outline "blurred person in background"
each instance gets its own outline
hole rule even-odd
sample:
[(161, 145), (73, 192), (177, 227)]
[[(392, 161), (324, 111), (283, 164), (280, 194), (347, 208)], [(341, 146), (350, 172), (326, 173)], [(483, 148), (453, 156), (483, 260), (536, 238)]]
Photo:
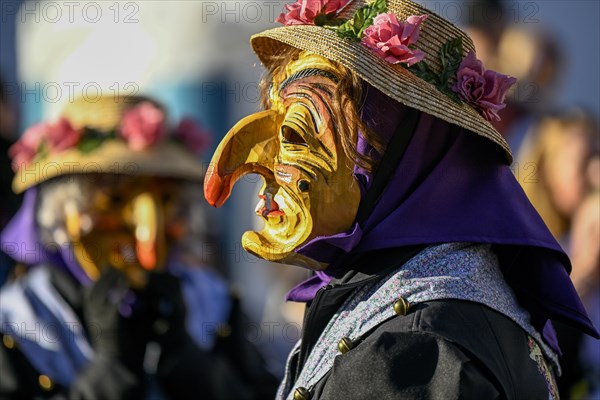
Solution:
[[(16, 14), (18, 63), (22, 89), (19, 93), (22, 100), (22, 127), (59, 115), (63, 103), (72, 92), (94, 98), (97, 92), (112, 94), (116, 89), (128, 93), (147, 93), (165, 105), (173, 119), (191, 116), (200, 121), (219, 139), (236, 120), (256, 110), (260, 99), (257, 82), (261, 71), (252, 52), (240, 38), (249, 36), (249, 32), (270, 26), (282, 6), (282, 2), (212, 1), (169, 1), (85, 2), (77, 3), (27, 0)], [(252, 214), (246, 210), (248, 197), (254, 196), (257, 181), (250, 178), (236, 188), (241, 195), (217, 213), (219, 250), (223, 257), (224, 271), (242, 299), (245, 313), (257, 325), (264, 319), (265, 332), (276, 323), (273, 333), (260, 335), (261, 348), (283, 347), (285, 351), (272, 353), (272, 366), (282, 365), (293, 343), (285, 339), (281, 329), (286, 323), (266, 300), (269, 292), (281, 284), (281, 276), (273, 273), (274, 267), (259, 259), (243, 256), (238, 241), (239, 235), (255, 221)], [(56, 9), (62, 11), (62, 16), (54, 18)], [(282, 375), (284, 370), (280, 367), (276, 372)], [(216, 146), (216, 139), (209, 146)]]
[(593, 117), (581, 111), (574, 111), (566, 114), (545, 117), (537, 124), (526, 147), (516, 162), (517, 178), (528, 197), (557, 240), (568, 247), (571, 222), (577, 208), (590, 188), (590, 180), (586, 179), (589, 162), (594, 152), (595, 143), (598, 139), (598, 132)]
[[(579, 113), (579, 118), (587, 121), (587, 127), (592, 134), (588, 143), (590, 156), (585, 163), (580, 176), (574, 179), (583, 180), (585, 188), (582, 198), (573, 215), (569, 236), (568, 248), (573, 267), (571, 278), (594, 324), (600, 324), (600, 135), (597, 123), (589, 116)], [(560, 323), (557, 327), (559, 337), (563, 343), (563, 363), (565, 372), (558, 382), (559, 389), (565, 398), (580, 399), (600, 398), (600, 342), (584, 335)]]
[(265, 399), (273, 396), (274, 382), (253, 345), (247, 341), (244, 320), (238, 301), (231, 296), (226, 282), (214, 267), (214, 223), (205, 217), (198, 189), (203, 176), (202, 165), (193, 153), (207, 148), (206, 134), (188, 119), (169, 130), (165, 109), (152, 99), (136, 96), (108, 97), (92, 103), (80, 98), (69, 104), (56, 122), (33, 125), (11, 149), (16, 176), (12, 185), (16, 192), (25, 192), (24, 205), (2, 233), (2, 244), (20, 264), (0, 291), (0, 326), (3, 344), (0, 348), (0, 398), (34, 398), (105, 399), (150, 398)]
[(504, 5), (502, 0), (474, 0), (476, 1), (463, 2), (463, 11), (460, 15), (461, 18), (460, 23), (463, 27), (465, 31), (472, 39), (479, 58), (488, 68), (496, 69), (498, 48), (501, 38), (506, 27), (510, 22)]
[[(572, 227), (570, 253), (573, 263), (573, 268), (571, 277), (577, 290), (581, 297), (590, 317), (595, 324), (600, 324), (600, 187), (596, 186), (594, 190), (587, 194), (574, 215)], [(600, 398), (600, 342), (579, 333), (563, 325), (557, 327), (559, 337), (565, 344), (563, 351), (563, 364), (565, 372), (559, 381), (559, 389), (565, 398), (582, 399), (593, 399)]]
[[(572, 261), (572, 280), (592, 320), (596, 323), (600, 322), (599, 298), (600, 226), (600, 199), (597, 194), (600, 187), (600, 168), (599, 159), (600, 139), (597, 122), (594, 116), (579, 109), (575, 109), (567, 113), (545, 116), (534, 129), (516, 164), (517, 177), (527, 195), (554, 235), (568, 251)], [(589, 338), (565, 324), (557, 323), (556, 328), (561, 342), (563, 374), (558, 381), (560, 393), (567, 398), (588, 398), (598, 391), (600, 344), (597, 340)]]
[(534, 126), (546, 113), (555, 108), (558, 101), (557, 92), (565, 71), (566, 63), (565, 56), (556, 37), (543, 27), (528, 25), (515, 25), (506, 28), (503, 33), (497, 49), (497, 57), (496, 61), (498, 68), (517, 78), (517, 83), (508, 94), (507, 99), (509, 106), (502, 120), (497, 122), (495, 126), (504, 136), (515, 154), (518, 158)]

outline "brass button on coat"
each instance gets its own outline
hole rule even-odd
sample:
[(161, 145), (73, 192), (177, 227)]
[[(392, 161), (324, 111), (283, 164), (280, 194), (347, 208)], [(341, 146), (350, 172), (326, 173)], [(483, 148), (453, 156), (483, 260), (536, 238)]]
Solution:
[(2, 338), (3, 346), (10, 350), (14, 348), (16, 344), (14, 339), (10, 336), (8, 335), (4, 335)]
[(394, 312), (398, 315), (405, 315), (407, 314), (410, 307), (410, 303), (405, 299), (404, 298), (400, 298), (393, 304)]
[(224, 338), (230, 337), (232, 333), (232, 329), (230, 325), (226, 323), (220, 324), (216, 331), (217, 336)]
[(339, 341), (338, 346), (338, 350), (343, 354), (347, 353), (349, 351), (353, 348), (354, 344), (349, 338), (345, 337), (344, 337)]
[(310, 398), (310, 393), (306, 388), (302, 387), (299, 387), (295, 389), (293, 397), (293, 400), (309, 400)]
[(40, 386), (43, 390), (48, 391), (52, 390), (53, 386), (53, 382), (52, 381), (48, 376), (44, 375), (40, 375), (38, 378), (38, 381)]

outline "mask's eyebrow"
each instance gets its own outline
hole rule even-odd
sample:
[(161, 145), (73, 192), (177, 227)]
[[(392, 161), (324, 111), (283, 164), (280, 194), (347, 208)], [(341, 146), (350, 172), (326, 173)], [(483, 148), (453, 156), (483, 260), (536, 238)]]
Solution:
[(297, 72), (288, 77), (280, 86), (279, 91), (283, 91), (287, 86), (296, 81), (301, 79), (313, 76), (322, 76), (331, 80), (336, 84), (340, 81), (338, 77), (332, 73), (318, 68), (309, 68)]

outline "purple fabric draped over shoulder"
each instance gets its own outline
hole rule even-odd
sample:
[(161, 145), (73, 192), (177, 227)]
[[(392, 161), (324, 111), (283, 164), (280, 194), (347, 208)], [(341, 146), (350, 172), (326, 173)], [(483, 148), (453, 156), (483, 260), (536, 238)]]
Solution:
[[(373, 211), (360, 226), (357, 222), (347, 231), (332, 236), (315, 238), (295, 251), (313, 259), (330, 264), (328, 268), (292, 290), (287, 298), (296, 301), (309, 301), (318, 289), (332, 280), (327, 271), (344, 269), (344, 265), (338, 265), (341, 258), (350, 254), (365, 254), (371, 251), (405, 246), (460, 242), (487, 243), (494, 244), (506, 279), (519, 297), (522, 304), (532, 315), (532, 321), (541, 331), (549, 318), (573, 324), (591, 335), (598, 336), (568, 276), (571, 266), (567, 257), (527, 198), (511, 171), (500, 148), (489, 140), (421, 112), (411, 141)], [(369, 86), (362, 114), (363, 121), (387, 143), (402, 121), (407, 108)], [(372, 182), (371, 173), (355, 167), (355, 175), (364, 195)], [(372, 149), (359, 137), (358, 149), (365, 154), (373, 155)]]
[(41, 264), (49, 264), (69, 272), (82, 284), (90, 284), (90, 279), (76, 260), (68, 243), (50, 246), (45, 245), (41, 242), (36, 221), (37, 187), (32, 187), (26, 191), (21, 207), (2, 232), (0, 237), (0, 241), (6, 254), (18, 262), (30, 266), (35, 266)]

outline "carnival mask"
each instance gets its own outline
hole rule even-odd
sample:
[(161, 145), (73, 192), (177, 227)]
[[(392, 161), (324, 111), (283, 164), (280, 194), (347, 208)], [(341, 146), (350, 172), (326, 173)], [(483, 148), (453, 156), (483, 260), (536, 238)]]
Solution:
[(220, 207), (227, 200), (235, 183), (244, 175), (253, 173), (262, 176), (264, 180), (255, 213), (264, 220), (263, 230), (245, 232), (241, 242), (245, 250), (267, 260), (305, 266), (314, 269), (322, 269), (326, 267), (293, 251), (315, 237), (332, 235), (347, 230), (353, 224), (360, 199), (359, 187), (353, 176), (353, 164), (342, 150), (331, 108), (340, 73), (336, 65), (323, 57), (305, 52), (274, 74), (269, 94), (270, 109), (246, 117), (235, 125), (220, 143), (214, 155), (204, 183), (205, 197), (212, 206)]
[[(160, 270), (164, 267), (170, 245), (185, 233), (185, 224), (180, 211), (183, 206), (180, 192), (182, 181), (176, 179), (111, 175), (82, 175), (75, 180), (71, 177), (65, 178), (67, 184), (74, 184), (78, 186), (64, 201), (65, 224), (69, 242), (73, 243), (73, 252), (76, 260), (93, 280), (97, 277), (101, 268), (108, 265), (123, 270), (133, 284), (143, 285), (144, 281), (144, 271)], [(69, 188), (62, 187), (63, 194)]]

